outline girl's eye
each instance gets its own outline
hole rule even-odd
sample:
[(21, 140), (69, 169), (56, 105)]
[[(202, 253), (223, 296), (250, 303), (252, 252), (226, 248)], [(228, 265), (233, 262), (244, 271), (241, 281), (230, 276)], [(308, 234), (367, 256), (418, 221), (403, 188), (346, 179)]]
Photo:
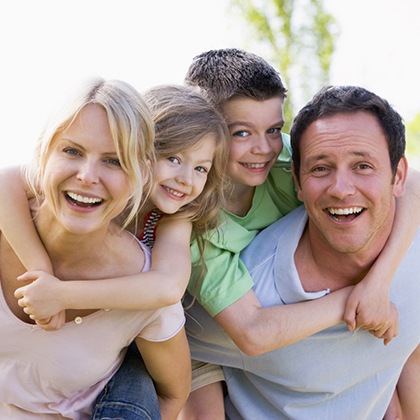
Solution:
[(177, 157), (171, 156), (167, 158), (170, 162), (175, 163), (176, 163), (180, 164), (180, 160)]
[(207, 168), (202, 166), (199, 166), (195, 168), (195, 170), (201, 173), (208, 173), (208, 169)]
[(69, 148), (64, 148), (63, 151), (64, 153), (74, 156), (80, 156), (81, 154), (77, 149), (68, 147)]

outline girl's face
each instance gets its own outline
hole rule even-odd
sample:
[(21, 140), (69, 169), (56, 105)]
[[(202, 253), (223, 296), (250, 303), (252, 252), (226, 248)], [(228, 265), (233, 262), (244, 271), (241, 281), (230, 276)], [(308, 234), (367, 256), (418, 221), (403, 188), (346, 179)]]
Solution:
[(109, 127), (106, 111), (100, 106), (91, 104), (86, 106), (80, 113), (73, 123), (51, 146), (46, 165), (43, 188), (45, 192), (46, 204), (51, 206), (56, 217), (66, 230), (76, 234), (84, 234), (103, 227), (108, 227), (111, 220), (120, 214), (126, 206), (131, 194), (131, 190), (125, 173), (121, 168)]
[(243, 97), (230, 99), (222, 108), (227, 121), (231, 138), (230, 143), (229, 156), (226, 171), (232, 183), (237, 185), (254, 187), (263, 184), (283, 147), (281, 130), (284, 123), (283, 118), (283, 99), (278, 97), (261, 101)]
[(154, 184), (150, 198), (154, 205), (164, 213), (169, 214), (173, 214), (178, 211), (181, 207), (195, 200), (202, 192), (207, 180), (208, 174), (211, 169), (216, 146), (216, 141), (213, 135), (210, 134), (203, 137), (198, 144), (172, 156), (158, 159), (154, 171)]

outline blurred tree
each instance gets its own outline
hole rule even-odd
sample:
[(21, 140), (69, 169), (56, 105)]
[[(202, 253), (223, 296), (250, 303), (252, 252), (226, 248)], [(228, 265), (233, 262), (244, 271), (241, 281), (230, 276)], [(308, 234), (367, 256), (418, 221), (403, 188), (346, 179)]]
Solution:
[(406, 123), (407, 151), (407, 155), (409, 159), (409, 164), (419, 170), (420, 170), (420, 114), (417, 114), (414, 119)]
[(338, 34), (338, 29), (333, 16), (325, 11), (322, 0), (232, 0), (234, 6), (245, 19), (250, 23), (258, 42), (256, 50), (263, 48), (267, 50), (265, 54), (261, 54), (271, 62), (278, 70), (288, 90), (288, 98), (285, 104), (284, 115), (286, 123), (285, 132), (289, 131), (293, 116), (321, 87), (329, 83), (329, 76), (331, 60), (335, 45), (334, 40)]

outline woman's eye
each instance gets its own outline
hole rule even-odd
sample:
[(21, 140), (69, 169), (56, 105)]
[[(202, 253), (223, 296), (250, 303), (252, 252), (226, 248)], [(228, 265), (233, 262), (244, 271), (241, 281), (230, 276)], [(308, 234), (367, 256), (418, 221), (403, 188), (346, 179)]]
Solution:
[(64, 153), (75, 156), (80, 155), (82, 154), (77, 150), (78, 149), (67, 147), (69, 148), (64, 148), (63, 151)]
[(177, 157), (171, 156), (167, 158), (170, 162), (174, 163), (178, 163), (179, 165), (180, 161)]
[(119, 159), (115, 158), (108, 158), (106, 161), (106, 162), (111, 164), (112, 165), (118, 166), (121, 167), (121, 165)]

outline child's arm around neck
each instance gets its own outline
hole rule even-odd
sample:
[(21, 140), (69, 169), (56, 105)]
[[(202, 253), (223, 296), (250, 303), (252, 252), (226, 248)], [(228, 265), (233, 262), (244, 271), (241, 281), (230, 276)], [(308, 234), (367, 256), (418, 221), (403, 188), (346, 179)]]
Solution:
[(25, 182), (22, 175), (22, 168), (17, 166), (0, 169), (0, 201), (2, 204), (0, 207), (0, 229), (27, 270), (41, 270), (49, 273), (53, 272), (50, 259), (39, 237), (32, 219), (28, 203), (28, 194)]

